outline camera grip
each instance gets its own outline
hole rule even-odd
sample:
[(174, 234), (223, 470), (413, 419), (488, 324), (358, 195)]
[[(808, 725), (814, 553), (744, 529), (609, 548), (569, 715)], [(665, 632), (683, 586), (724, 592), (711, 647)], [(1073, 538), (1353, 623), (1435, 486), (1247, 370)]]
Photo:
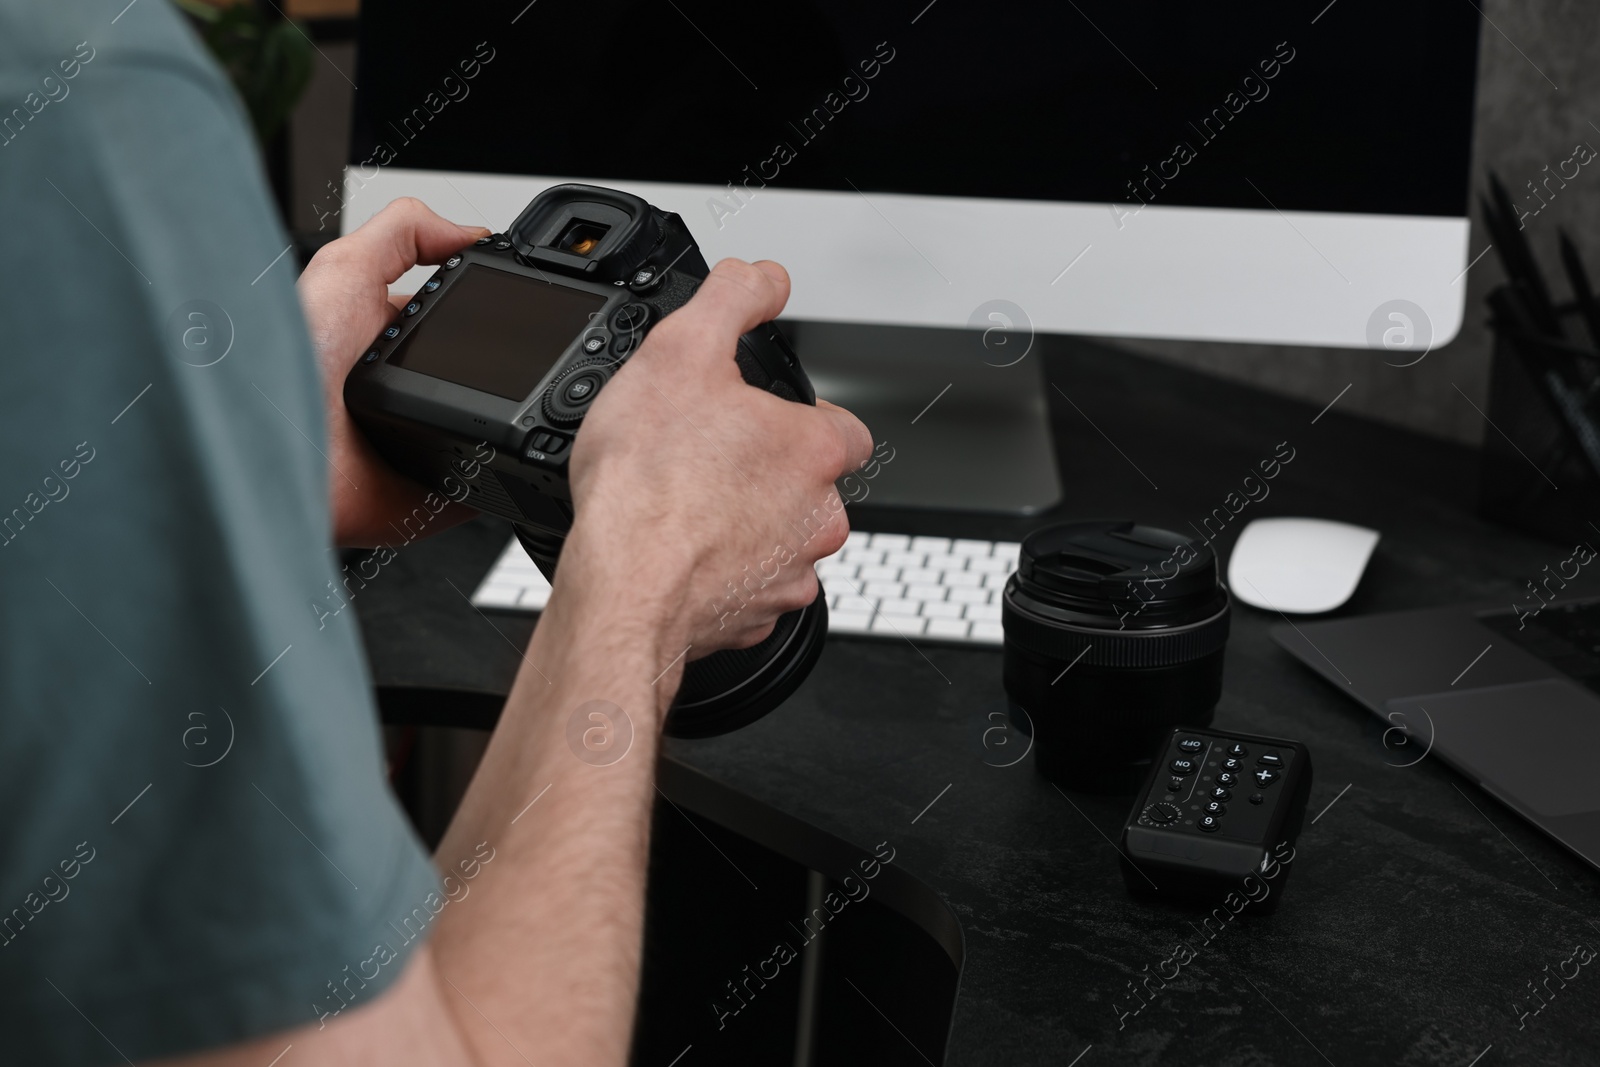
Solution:
[[(787, 698), (811, 671), (821, 652), (827, 628), (826, 595), (820, 590), (809, 606), (779, 617), (770, 636), (751, 648), (723, 650), (689, 662), (663, 731), (669, 736), (681, 738), (709, 737), (736, 729), (763, 716)], [(794, 402), (815, 404), (814, 388), (775, 323), (765, 323), (741, 337), (735, 358), (746, 383)], [(520, 542), (547, 578), (553, 581), (565, 533), (518, 523), (515, 529)]]

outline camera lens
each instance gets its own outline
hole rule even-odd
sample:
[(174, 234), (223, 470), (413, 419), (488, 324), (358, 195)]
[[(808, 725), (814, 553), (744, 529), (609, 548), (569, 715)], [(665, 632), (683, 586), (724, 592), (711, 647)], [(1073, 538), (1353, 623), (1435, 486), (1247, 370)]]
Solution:
[(1208, 546), (1172, 532), (1127, 521), (1070, 523), (1039, 530), (1023, 541), (1017, 571), (1005, 587), (1002, 603), (1004, 685), (1018, 724), (1033, 732), (1036, 766), (1042, 775), (1075, 788), (1113, 792), (1137, 789), (1164, 734), (1176, 725), (1205, 726), (1211, 721), (1221, 690), (1224, 649), (1229, 629), (1230, 597), (1218, 578), (1216, 558)]

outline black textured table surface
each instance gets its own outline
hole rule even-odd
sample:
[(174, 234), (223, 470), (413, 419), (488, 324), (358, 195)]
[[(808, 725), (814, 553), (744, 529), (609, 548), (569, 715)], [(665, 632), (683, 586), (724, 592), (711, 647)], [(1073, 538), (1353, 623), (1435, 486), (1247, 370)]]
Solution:
[[(1315, 677), (1269, 639), (1278, 617), (1236, 604), (1216, 729), (1289, 737), (1309, 746), (1316, 770), (1306, 824), (1279, 911), (1235, 920), (1207, 938), (1192, 915), (1136, 902), (1124, 889), (1113, 844), (1131, 800), (1060, 791), (1034, 773), (1031, 756), (1012, 767), (980, 742), (988, 713), (1003, 707), (998, 650), (833, 637), (813, 675), (785, 706), (748, 728), (710, 741), (668, 742), (666, 760), (868, 851), (885, 840), (896, 849), (895, 865), (930, 887), (960, 923), (962, 967), (946, 1062), (954, 1065), (1095, 1064), (1574, 1065), (1600, 1063), (1600, 965), (1545, 983), (1581, 945), (1600, 951), (1600, 877), (1437, 760), (1384, 744), (1384, 723)], [(1384, 536), (1357, 594), (1339, 614), (1483, 601), (1511, 602), (1538, 571), (1567, 557), (1562, 546), (1513, 533), (1475, 517), (1476, 460), (1471, 451), (1328, 411), (1121, 354), (1053, 341), (1042, 345), (1067, 503), (1033, 520), (853, 509), (857, 528), (1010, 539), (1055, 518), (1129, 517), (1181, 531), (1200, 521), (1285, 441), (1295, 452), (1263, 501), (1248, 504), (1217, 540), (1223, 557), (1248, 519), (1279, 514), (1335, 518), (1379, 529)], [(531, 619), (479, 616), (465, 600), (504, 545), (507, 527), (482, 520), (404, 549), (357, 601), (377, 684), (387, 689), (462, 690), (461, 721), (470, 721), (509, 686)], [(1195, 953), (1175, 977), (1144, 981), (1181, 944)], [(1547, 1006), (1530, 1015), (1529, 983), (1538, 983)], [(874, 437), (894, 443), (897, 428), (878, 426)]]

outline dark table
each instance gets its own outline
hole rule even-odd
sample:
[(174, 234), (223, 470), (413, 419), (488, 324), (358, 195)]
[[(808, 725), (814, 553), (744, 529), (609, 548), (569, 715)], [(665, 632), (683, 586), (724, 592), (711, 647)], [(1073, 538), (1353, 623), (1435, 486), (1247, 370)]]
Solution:
[[(1207, 943), (1188, 914), (1135, 902), (1123, 888), (1113, 843), (1130, 800), (1060, 790), (1035, 775), (1031, 757), (1006, 768), (979, 741), (988, 713), (1003, 707), (998, 651), (902, 641), (832, 638), (812, 677), (779, 712), (724, 738), (666, 744), (661, 776), (664, 792), (700, 815), (754, 836), (764, 824), (789, 826), (799, 859), (826, 870), (842, 842), (864, 854), (885, 840), (896, 850), (891, 898), (945, 945), (961, 967), (945, 1062), (952, 1064), (1309, 1064), (1600, 1064), (1600, 968), (1586, 967), (1520, 1029), (1513, 1007), (1580, 944), (1600, 950), (1600, 877), (1448, 768), (1385, 743), (1384, 723), (1313, 676), (1268, 637), (1279, 617), (1237, 605), (1216, 728), (1300, 739), (1314, 754), (1315, 782), (1291, 881), (1276, 915), (1239, 919)], [(1384, 537), (1347, 613), (1515, 598), (1540, 568), (1566, 557), (1565, 547), (1507, 531), (1475, 517), (1476, 457), (1471, 450), (1218, 380), (1072, 341), (1041, 344), (1067, 504), (1033, 519), (852, 509), (857, 528), (1010, 539), (1057, 517), (1128, 517), (1182, 531), (1213, 508), (1284, 441), (1296, 451), (1266, 500), (1247, 506), (1216, 542), (1224, 555), (1247, 520), (1268, 515), (1328, 516), (1377, 528)], [(445, 713), (463, 724), (487, 724), (512, 678), (531, 619), (481, 616), (464, 601), (504, 544), (507, 527), (483, 520), (405, 548), (358, 602), (374, 672), (390, 717)], [(1156, 968), (1180, 940), (1203, 948), (1137, 1015), (1128, 986)], [(897, 428), (877, 426), (875, 437), (894, 443)]]

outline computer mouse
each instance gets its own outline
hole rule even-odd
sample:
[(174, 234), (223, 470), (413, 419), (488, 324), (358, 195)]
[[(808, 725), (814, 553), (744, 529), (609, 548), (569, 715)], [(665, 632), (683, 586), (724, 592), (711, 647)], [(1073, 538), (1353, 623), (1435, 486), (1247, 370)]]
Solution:
[(1337, 521), (1306, 518), (1264, 518), (1251, 521), (1242, 531), (1232, 551), (1228, 568), (1228, 587), (1237, 598), (1254, 607), (1286, 613), (1311, 614), (1329, 612), (1343, 605), (1355, 591), (1380, 536), (1377, 531)]

